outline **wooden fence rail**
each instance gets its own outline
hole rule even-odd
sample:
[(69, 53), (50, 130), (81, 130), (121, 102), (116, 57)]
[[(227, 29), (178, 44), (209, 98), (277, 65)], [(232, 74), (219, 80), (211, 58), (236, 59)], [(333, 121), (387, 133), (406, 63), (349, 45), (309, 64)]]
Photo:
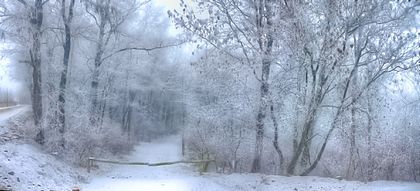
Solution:
[(117, 161), (92, 157), (88, 157), (88, 165), (87, 169), (89, 174), (91, 170), (91, 169), (94, 164), (94, 162), (98, 162), (114, 164), (127, 165), (134, 165), (153, 166), (160, 166), (178, 164), (184, 163), (185, 164), (202, 164), (200, 171), (200, 173), (208, 171), (207, 170), (208, 166), (210, 162), (215, 162), (215, 160), (182, 160), (178, 161), (162, 162), (155, 163), (141, 162), (118, 161)]

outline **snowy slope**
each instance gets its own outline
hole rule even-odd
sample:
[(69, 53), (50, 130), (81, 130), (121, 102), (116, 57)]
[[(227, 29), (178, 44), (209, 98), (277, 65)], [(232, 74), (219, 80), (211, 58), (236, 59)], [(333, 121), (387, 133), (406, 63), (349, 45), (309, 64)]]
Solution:
[(8, 122), (12, 122), (9, 120), (16, 120), (27, 111), (30, 110), (30, 106), (20, 106), (6, 109), (0, 109), (0, 190), (24, 191), (29, 190), (33, 191), (40, 190), (48, 191), (52, 190), (59, 191), (64, 191), (69, 190), (74, 186), (78, 184), (78, 180), (82, 177), (77, 173), (79, 170), (73, 168), (69, 165), (56, 159), (55, 157), (30, 144), (25, 144), (20, 135), (14, 129), (10, 129)]
[(28, 144), (12, 143), (7, 143), (0, 146), (0, 191), (2, 187), (11, 188), (15, 191), (22, 191), (29, 190), (33, 191), (38, 190), (42, 190), (51, 191), (49, 190), (61, 191), (70, 190), (73, 186), (77, 185), (78, 175), (75, 170), (70, 167), (69, 165), (58, 160), (54, 157), (33, 146)]
[[(312, 177), (294, 177), (272, 176), (257, 174), (238, 174), (226, 175), (211, 173), (200, 176), (199, 173), (190, 166), (181, 164), (177, 165), (155, 167), (141, 166), (117, 166), (111, 171), (101, 176), (95, 178), (88, 184), (82, 186), (82, 191), (202, 191), (248, 190), (256, 191), (274, 190), (291, 191), (368, 191), (374, 190), (383, 191), (420, 191), (420, 184), (379, 181), (368, 183), (364, 183), (356, 181), (342, 181), (328, 178)], [(158, 140), (151, 143), (142, 143), (128, 160), (132, 161), (153, 162), (171, 161), (181, 159), (179, 138), (173, 136), (166, 139)]]

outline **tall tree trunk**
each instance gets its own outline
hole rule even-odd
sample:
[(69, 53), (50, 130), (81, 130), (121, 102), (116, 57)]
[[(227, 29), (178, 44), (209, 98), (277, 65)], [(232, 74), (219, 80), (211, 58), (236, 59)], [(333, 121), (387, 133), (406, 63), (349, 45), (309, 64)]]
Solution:
[(58, 124), (59, 132), (61, 135), (61, 139), (60, 144), (63, 148), (65, 144), (64, 133), (66, 128), (65, 115), (65, 107), (66, 99), (65, 97), (67, 81), (68, 69), (71, 47), (71, 23), (73, 16), (73, 11), (75, 0), (71, 0), (67, 17), (65, 11), (66, 4), (66, 0), (62, 0), (62, 8), (61, 8), (63, 23), (64, 23), (65, 39), (63, 46), (64, 53), (63, 58), (63, 69), (61, 75), (59, 87), (58, 106)]
[(90, 118), (90, 125), (91, 127), (95, 127), (98, 121), (98, 114), (99, 116), (98, 109), (98, 95), (99, 77), (99, 68), (95, 61), (95, 67), (94, 67), (92, 76), (91, 85), (90, 97), (91, 102), (89, 120)]
[(271, 103), (270, 110), (271, 118), (273, 122), (274, 130), (274, 134), (273, 145), (278, 155), (279, 159), (279, 174), (282, 174), (283, 168), (284, 159), (283, 154), (279, 145), (278, 138), (278, 132), (279, 132), (277, 119), (274, 112), (274, 108), (273, 103)]
[(357, 129), (356, 120), (356, 107), (354, 104), (351, 109), (351, 118), (350, 137), (350, 141), (349, 160), (347, 172), (347, 178), (350, 179), (354, 174), (356, 170), (355, 154), (356, 150), (356, 127)]
[(288, 166), (287, 171), (287, 173), (291, 175), (295, 174), (296, 167), (298, 163), (299, 157), (301, 157), (302, 153), (305, 148), (307, 144), (307, 139), (309, 132), (313, 127), (318, 106), (312, 106), (309, 112), (306, 117), (305, 124), (304, 124), (302, 133), (297, 147), (295, 152), (293, 154), (291, 161)]
[[(301, 167), (306, 168), (311, 165), (311, 161), (310, 152), (313, 134), (313, 128), (311, 127), (307, 132), (305, 131), (304, 139), (305, 141), (303, 145), (304, 146), (302, 155), (300, 163)], [(305, 84), (302, 91), (303, 91), (303, 95), (300, 99), (300, 102), (302, 106), (306, 106), (306, 97), (308, 89), (308, 73), (306, 69), (305, 70)], [(315, 86), (317, 82), (316, 73), (313, 73), (311, 94), (310, 95), (314, 96), (316, 92), (316, 86)], [(297, 149), (297, 142), (298, 141), (294, 140), (294, 150), (296, 153)], [(295, 120), (299, 120), (301, 119), (297, 119)]]
[(43, 127), (41, 127), (41, 123), (43, 115), (42, 92), (42, 74), (41, 49), (42, 29), (41, 29), (43, 21), (43, 0), (36, 0), (34, 8), (31, 8), (32, 13), (30, 19), (33, 34), (32, 35), (33, 40), (31, 49), (30, 50), (30, 61), (32, 68), (32, 89), (31, 89), (32, 107), (34, 116), (34, 120), (35, 126), (39, 127), (39, 131), (36, 136), (36, 141), (41, 144), (44, 144), (45, 140)]
[(372, 106), (368, 98), (368, 119), (368, 157), (368, 167), (367, 171), (368, 181), (373, 181), (374, 165), (372, 150), (373, 145), (372, 144), (372, 125), (373, 127), (372, 120), (372, 116), (371, 116), (373, 112)]
[[(301, 135), (300, 136), (297, 147), (287, 168), (287, 173), (291, 175), (295, 174), (295, 173), (299, 159), (303, 154), (304, 150), (310, 148), (311, 136), (314, 126), (319, 107), (323, 100), (323, 89), (325, 85), (326, 81), (325, 73), (326, 67), (325, 65), (322, 65), (320, 70), (312, 68), (312, 77), (311, 98), (309, 102), (308, 109), (306, 113)], [(314, 166), (313, 162), (310, 166)]]
[(357, 169), (356, 157), (356, 153), (358, 152), (356, 143), (357, 119), (357, 112), (356, 114), (357, 106), (356, 102), (357, 100), (358, 92), (356, 92), (356, 91), (358, 87), (358, 67), (361, 57), (361, 53), (363, 49), (362, 47), (363, 45), (362, 39), (360, 39), (360, 35), (358, 35), (361, 31), (357, 31), (354, 35), (354, 55), (355, 61), (354, 66), (355, 64), (351, 81), (352, 82), (351, 89), (351, 100), (353, 104), (352, 103), (351, 110), (351, 117), (350, 136), (350, 140), (349, 161), (348, 166), (347, 173), (346, 175), (349, 179), (353, 177)]
[(256, 4), (255, 8), (256, 14), (256, 21), (259, 38), (258, 36), (258, 40), (259, 46), (262, 53), (261, 71), (260, 88), (260, 100), (258, 112), (257, 116), (256, 129), (256, 140), (253, 160), (251, 170), (251, 172), (260, 172), (261, 168), (261, 161), (263, 148), (264, 130), (264, 121), (266, 117), (266, 113), (268, 108), (269, 98), (269, 78), (271, 63), (271, 57), (272, 47), (274, 42), (272, 34), (272, 24), (273, 11), (272, 13), (273, 0), (265, 0), (267, 1), (260, 0), (259, 3), (255, 2)]
[[(347, 172), (347, 179), (352, 178), (356, 170), (356, 157), (355, 159), (356, 153), (356, 132), (357, 128), (356, 119), (356, 111), (357, 107), (354, 103), (351, 108), (351, 117), (350, 136), (350, 141), (349, 160)], [(357, 70), (355, 74), (353, 77), (353, 87), (357, 87)], [(352, 102), (356, 102), (356, 92), (353, 92), (352, 98)], [(353, 91), (355, 91), (355, 88), (353, 88)]]
[[(368, 92), (367, 102), (368, 112), (368, 128), (367, 126), (368, 134), (368, 159), (368, 167), (367, 171), (368, 181), (373, 181), (374, 168), (373, 153), (372, 133), (373, 123), (373, 107), (372, 103), (374, 95), (372, 87), (371, 87), (367, 90)], [(367, 79), (371, 79), (371, 77), (372, 71), (370, 66), (368, 66), (367, 69)]]
[[(268, 94), (269, 86), (267, 81), (263, 81), (261, 82), (260, 91), (260, 105), (258, 110), (256, 128), (256, 140), (254, 154), (254, 159), (253, 159), (251, 172), (260, 172), (261, 168), (261, 160), (263, 148), (264, 130), (264, 121), (266, 117), (266, 113), (268, 102)], [(263, 70), (263, 76), (267, 76), (268, 78), (269, 70), (269, 65), (265, 64), (264, 63)]]
[[(302, 66), (303, 67), (299, 67), (299, 70), (297, 74), (297, 84), (298, 91), (300, 96), (298, 97), (294, 108), (295, 110), (295, 118), (293, 130), (293, 153), (297, 153), (298, 142), (299, 130), (302, 124), (301, 118), (302, 118), (303, 109), (306, 105), (308, 86), (308, 71)], [(300, 80), (301, 76), (304, 76), (304, 78)]]
[(104, 47), (105, 27), (106, 21), (103, 19), (101, 19), (99, 27), (99, 34), (97, 44), (95, 57), (94, 62), (94, 67), (91, 82), (91, 90), (90, 94), (91, 98), (90, 119), (90, 125), (95, 128), (99, 120), (99, 116), (98, 101), (98, 97), (99, 81), (100, 67), (102, 63), (102, 59), (104, 51)]

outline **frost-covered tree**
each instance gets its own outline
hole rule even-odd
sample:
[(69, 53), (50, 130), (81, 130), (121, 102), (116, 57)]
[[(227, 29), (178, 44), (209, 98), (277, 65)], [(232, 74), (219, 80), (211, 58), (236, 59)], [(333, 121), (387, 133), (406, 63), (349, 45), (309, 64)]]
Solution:
[[(193, 3), (181, 1), (181, 9), (169, 12), (178, 26), (195, 35), (192, 39), (201, 39), (203, 44), (209, 44), (202, 52), (214, 51), (232, 58), (225, 64), (240, 63), (249, 67), (259, 85), (260, 99), (256, 108), (256, 140), (252, 172), (261, 171), (261, 157), (264, 150), (264, 137), (270, 137), (279, 159), (276, 163), (289, 174), (307, 175), (317, 167), (331, 138), (335, 136), (335, 130), (339, 128), (349, 133), (349, 146), (347, 172), (351, 174), (356, 165), (355, 155), (358, 149), (357, 137), (363, 123), (358, 123), (362, 103), (370, 87), (389, 76), (408, 69), (414, 64), (412, 56), (414, 34), (409, 32), (418, 4), (414, 2), (378, 1), (336, 1), (332, 0), (318, 1), (231, 1), (216, 0), (212, 1), (193, 1)], [(278, 128), (291, 129), (292, 134), (281, 134)], [(343, 127), (340, 125), (348, 118), (351, 125)], [(272, 130), (268, 132), (266, 124), (269, 120)], [(234, 67), (221, 67), (232, 72)], [(214, 59), (222, 61), (221, 57), (214, 56)], [(286, 111), (292, 107), (294, 112)], [(365, 72), (369, 73), (367, 78)]]
[(261, 169), (261, 158), (263, 154), (263, 145), (266, 118), (270, 103), (270, 89), (269, 85), (272, 66), (275, 62), (274, 52), (277, 46), (276, 42), (275, 33), (276, 33), (274, 24), (275, 20), (280, 18), (279, 10), (279, 5), (284, 4), (277, 1), (244, 1), (213, 0), (209, 1), (197, 1), (190, 6), (182, 0), (182, 14), (176, 11), (167, 13), (175, 19), (176, 24), (186, 29), (213, 46), (217, 50), (234, 58), (233, 62), (241, 63), (250, 67), (255, 75), (260, 84), (259, 92), (260, 96), (258, 110), (256, 114), (256, 133), (253, 164), (251, 166), (252, 172), (259, 172)]
[(60, 133), (62, 137), (61, 144), (64, 148), (65, 142), (64, 138), (64, 134), (66, 127), (66, 119), (65, 121), (66, 114), (65, 110), (66, 98), (66, 90), (68, 74), (68, 67), (70, 58), (71, 44), (72, 39), (71, 38), (71, 25), (74, 13), (75, 0), (71, 0), (68, 7), (68, 11), (65, 10), (67, 5), (65, 0), (62, 0), (61, 5), (61, 9), (62, 19), (64, 26), (64, 32), (65, 38), (63, 45), (64, 54), (63, 55), (63, 69), (61, 73), (60, 81), (59, 86), (58, 107), (59, 107), (57, 114), (58, 122), (58, 128)]

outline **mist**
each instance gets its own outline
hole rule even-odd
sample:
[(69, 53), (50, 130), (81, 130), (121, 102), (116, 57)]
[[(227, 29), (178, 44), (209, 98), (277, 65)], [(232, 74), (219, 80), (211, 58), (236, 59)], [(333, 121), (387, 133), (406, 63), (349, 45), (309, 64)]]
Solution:
[[(149, 170), (142, 167), (122, 167), (108, 168), (111, 164), (143, 164), (150, 166), (169, 163), (169, 167), (162, 167), (164, 172), (185, 172), (177, 168), (178, 163), (198, 163), (188, 167), (205, 166), (199, 171), (206, 181), (210, 181), (209, 175), (235, 182), (237, 177), (241, 186), (249, 178), (272, 176), (274, 182), (293, 177), (291, 182), (302, 183), (304, 176), (330, 178), (334, 185), (341, 179), (373, 183), (362, 189), (370, 189), (375, 181), (398, 181), (417, 189), (420, 177), (420, 4), (416, 1), (381, 0), (377, 1), (338, 1), (330, 0), (308, 1), (273, 1), (189, 0), (172, 1), (154, 0), (1, 0), (0, 5), (0, 113), (5, 112), (1, 125), (8, 141), (0, 142), (1, 146), (10, 145), (9, 150), (24, 145), (38, 148), (27, 152), (36, 155), (40, 153), (55, 157), (52, 163), (67, 169), (64, 176), (87, 177), (64, 185), (86, 185), (86, 190), (95, 190), (105, 182), (101, 177), (114, 177), (114, 173), (123, 174), (141, 189), (143, 177), (131, 171), (135, 168), (147, 174)], [(178, 185), (190, 176), (183, 173), (173, 186), (183, 190), (190, 190)], [(266, 188), (262, 184), (252, 186), (268, 190), (283, 188), (274, 183)], [(106, 174), (85, 175), (80, 169), (102, 172)], [(226, 190), (242, 190), (232, 184), (226, 183)], [(151, 173), (161, 178), (162, 171), (149, 169)], [(120, 183), (118, 179), (108, 181), (115, 186)], [(199, 185), (195, 180), (184, 185)], [(7, 182), (12, 188), (19, 183)], [(16, 140), (10, 138), (12, 134), (17, 136)], [(290, 186), (300, 190), (305, 188)]]

